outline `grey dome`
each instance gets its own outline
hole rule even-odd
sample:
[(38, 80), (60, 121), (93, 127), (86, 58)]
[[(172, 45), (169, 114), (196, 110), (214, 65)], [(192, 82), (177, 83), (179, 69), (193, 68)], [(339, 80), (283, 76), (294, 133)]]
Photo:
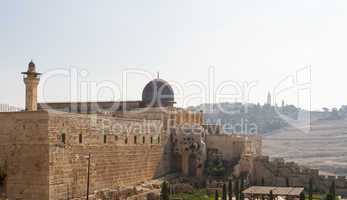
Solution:
[(159, 106), (164, 107), (172, 105), (174, 102), (174, 93), (172, 88), (169, 84), (169, 83), (164, 80), (157, 78), (147, 83), (143, 90), (142, 95), (142, 102), (147, 106), (152, 106), (157, 107)]

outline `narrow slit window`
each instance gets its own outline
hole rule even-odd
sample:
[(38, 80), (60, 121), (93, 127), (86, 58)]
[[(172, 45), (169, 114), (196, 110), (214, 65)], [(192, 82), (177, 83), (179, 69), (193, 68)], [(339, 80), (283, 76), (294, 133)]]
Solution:
[(79, 144), (82, 144), (83, 141), (82, 134), (79, 134)]
[(104, 144), (108, 143), (107, 142), (107, 135), (104, 135)]
[(143, 144), (145, 144), (145, 136), (143, 136), (142, 141)]
[(153, 144), (153, 136), (151, 136), (150, 139), (150, 143)]
[(125, 140), (125, 144), (129, 143), (128, 142), (128, 139), (126, 135)]
[(134, 144), (137, 144), (137, 136), (134, 136)]
[(64, 144), (66, 144), (66, 134), (64, 133), (62, 134), (61, 135), (61, 142)]

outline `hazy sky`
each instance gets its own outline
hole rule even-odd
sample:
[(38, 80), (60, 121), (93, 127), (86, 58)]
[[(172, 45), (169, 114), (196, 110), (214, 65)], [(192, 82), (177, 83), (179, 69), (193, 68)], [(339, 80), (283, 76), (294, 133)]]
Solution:
[[(278, 87), (290, 86), (281, 93), (274, 95), (278, 103), (284, 98), (286, 102), (299, 105), (312, 103), (312, 109), (319, 109), (324, 106), (331, 107), (347, 104), (347, 93), (344, 86), (347, 82), (346, 74), (347, 60), (347, 1), (291, 0), (263, 0), (259, 1), (235, 0), (212, 1), (208, 0), (150, 0), (142, 1), (126, 0), (122, 1), (84, 0), (61, 0), (57, 1), (37, 0), (0, 0), (0, 66), (1, 72), (0, 103), (24, 105), (24, 86), (20, 72), (26, 70), (30, 58), (34, 60), (39, 71), (45, 73), (39, 92), (39, 101), (86, 100), (107, 100), (120, 98), (119, 92), (126, 88), (125, 99), (133, 100), (140, 99), (142, 90), (147, 81), (156, 76), (156, 72), (160, 71), (160, 77), (176, 85), (178, 105), (192, 105), (213, 100), (208, 96), (217, 96), (212, 93), (206, 93), (191, 84), (193, 82), (222, 93), (234, 94), (225, 99), (216, 99), (212, 101), (235, 101), (264, 102), (268, 91), (276, 93)], [(122, 75), (127, 69), (133, 69), (125, 88)], [(99, 89), (88, 94), (84, 88), (95, 88)], [(224, 83), (237, 85), (240, 87), (221, 87)], [(208, 81), (209, 77), (215, 80), (212, 86)], [(248, 89), (242, 89), (245, 83), (249, 84)], [(72, 74), (70, 78), (66, 76), (69, 69)], [(152, 77), (144, 76), (144, 72), (149, 73)], [(113, 88), (116, 98), (108, 87)], [(72, 85), (67, 84), (72, 79)], [(115, 90), (118, 86), (123, 89)], [(75, 80), (76, 74), (80, 77)]]

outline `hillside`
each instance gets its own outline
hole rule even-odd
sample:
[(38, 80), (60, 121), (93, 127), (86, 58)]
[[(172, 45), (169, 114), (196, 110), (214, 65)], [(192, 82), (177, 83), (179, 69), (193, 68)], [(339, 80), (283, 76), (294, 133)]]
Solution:
[(265, 104), (264, 105), (248, 103), (249, 104), (233, 103), (224, 102), (226, 103), (208, 104), (201, 104), (201, 105), (187, 108), (193, 111), (204, 111), (205, 123), (212, 124), (219, 124), (224, 125), (225, 132), (250, 133), (254, 133), (265, 134), (296, 124), (304, 123), (305, 124), (309, 122), (308, 120), (314, 121), (323, 119), (328, 120), (332, 120), (347, 119), (347, 106), (343, 106), (339, 109), (335, 108), (329, 109), (324, 107), (322, 111), (307, 111), (292, 105), (285, 105), (283, 102), (281, 106)]
[(198, 111), (200, 110), (204, 112), (205, 119), (205, 123), (214, 124), (218, 124), (225, 125), (225, 131), (229, 132), (248, 133), (251, 129), (252, 133), (265, 133), (270, 132), (274, 130), (282, 128), (287, 126), (287, 122), (278, 115), (283, 115), (291, 119), (296, 119), (298, 115), (299, 109), (292, 105), (284, 105), (280, 107), (276, 106), (255, 104), (229, 103), (220, 103), (218, 104), (204, 104), (194, 107), (188, 108), (194, 111)]
[(307, 133), (302, 132), (294, 128), (283, 128), (265, 136), (263, 136), (263, 153), (272, 157), (282, 157), (289, 161), (294, 161), (307, 166), (320, 169), (325, 172), (331, 173), (335, 173), (339, 175), (347, 175), (347, 120), (317, 120), (311, 124), (311, 130)]
[[(329, 109), (324, 107), (322, 111), (305, 111), (292, 105), (275, 106), (255, 104), (227, 103), (220, 103), (218, 104), (203, 104), (189, 109), (194, 110), (202, 110), (205, 114), (205, 123), (216, 123), (224, 125), (224, 129), (228, 132), (248, 133), (252, 125), (257, 127), (257, 133), (263, 135), (263, 151), (265, 155), (270, 155), (270, 157), (282, 157), (289, 161), (295, 161), (299, 163), (310, 167), (317, 168), (324, 172), (331, 173), (335, 173), (339, 175), (347, 175), (347, 106), (343, 106), (339, 109), (335, 108)], [(300, 127), (297, 119), (309, 114), (311, 123), (311, 129), (305, 128), (301, 131), (291, 126)], [(288, 124), (288, 119), (292, 119), (297, 121), (292, 124)], [(306, 126), (307, 122), (302, 125)]]

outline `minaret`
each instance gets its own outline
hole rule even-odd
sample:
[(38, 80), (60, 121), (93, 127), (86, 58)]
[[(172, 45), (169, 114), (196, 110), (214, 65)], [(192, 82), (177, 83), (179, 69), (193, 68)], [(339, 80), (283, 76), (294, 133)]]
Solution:
[(268, 92), (267, 99), (267, 104), (270, 105), (271, 105), (272, 102), (271, 99), (272, 101), (271, 96), (270, 92)]
[(37, 89), (39, 82), (41, 73), (37, 73), (36, 70), (35, 63), (34, 65), (33, 61), (30, 61), (27, 72), (22, 72), (24, 81), (26, 87), (26, 91), (25, 110), (28, 111), (37, 111)]

